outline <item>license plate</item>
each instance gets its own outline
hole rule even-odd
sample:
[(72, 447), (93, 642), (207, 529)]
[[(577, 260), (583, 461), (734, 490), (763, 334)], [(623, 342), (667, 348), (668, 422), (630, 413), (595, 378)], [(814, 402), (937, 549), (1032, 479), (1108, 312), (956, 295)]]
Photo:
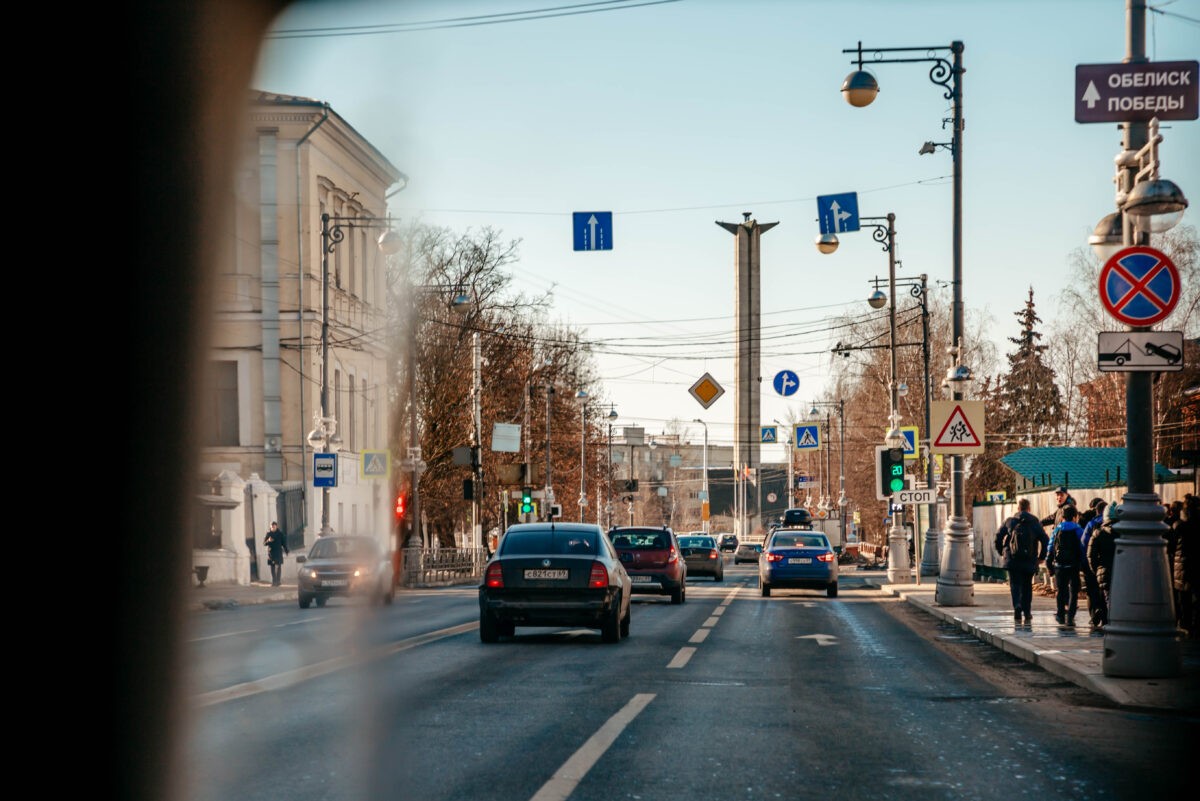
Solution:
[(650, 576), (642, 575), (632, 575), (630, 578), (633, 583), (648, 583), (652, 580)]
[(789, 558), (788, 561), (789, 564), (811, 564), (813, 559), (809, 558)]
[(348, 580), (342, 579), (337, 579), (333, 580), (322, 580), (321, 585), (325, 587), (343, 587), (348, 585)]
[(568, 569), (526, 569), (524, 572), (524, 578), (528, 580), (567, 580), (569, 573)]

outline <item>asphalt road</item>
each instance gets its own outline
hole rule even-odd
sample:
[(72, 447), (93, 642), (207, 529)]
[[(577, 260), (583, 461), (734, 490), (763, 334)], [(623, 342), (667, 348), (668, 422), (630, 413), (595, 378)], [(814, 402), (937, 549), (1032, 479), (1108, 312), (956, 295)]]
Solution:
[(724, 582), (690, 581), (687, 604), (673, 607), (666, 598), (636, 596), (629, 640), (606, 646), (595, 631), (518, 629), (516, 637), (491, 646), (478, 642), (476, 591), (469, 587), (415, 593), (381, 609), (334, 601), (324, 609), (299, 610), (294, 603), (269, 604), (198, 616), (192, 642), (194, 723), (189, 742), (190, 799), (383, 799), (535, 801), (605, 799), (785, 799), (1142, 798), (1180, 790), (1189, 743), (1196, 742), (1197, 720), (1176, 714), (1126, 713), (1097, 696), (990, 648), (983, 649), (900, 601), (854, 587), (859, 578), (845, 574), (838, 599), (807, 591), (782, 591), (765, 600), (758, 594), (753, 566), (729, 565)]

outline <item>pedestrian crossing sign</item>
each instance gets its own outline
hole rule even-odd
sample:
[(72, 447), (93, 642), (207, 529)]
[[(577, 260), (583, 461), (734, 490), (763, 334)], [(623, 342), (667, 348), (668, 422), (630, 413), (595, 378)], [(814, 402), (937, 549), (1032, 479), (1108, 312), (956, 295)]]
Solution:
[(360, 478), (387, 478), (390, 473), (390, 451), (362, 451), (360, 458)]
[(794, 434), (795, 450), (820, 450), (819, 425), (796, 425)]
[(777, 442), (777, 428), (774, 426), (762, 426), (760, 430), (760, 442), (765, 444)]

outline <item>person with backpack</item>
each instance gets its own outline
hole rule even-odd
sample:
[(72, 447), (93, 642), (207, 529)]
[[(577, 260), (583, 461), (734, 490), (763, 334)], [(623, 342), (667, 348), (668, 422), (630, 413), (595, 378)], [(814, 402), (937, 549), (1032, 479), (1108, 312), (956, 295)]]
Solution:
[(1093, 628), (1100, 628), (1107, 620), (1107, 606), (1104, 593), (1101, 588), (1095, 572), (1087, 556), (1091, 540), (1094, 535), (1105, 522), (1105, 510), (1108, 505), (1103, 499), (1097, 498), (1092, 500), (1094, 515), (1086, 525), (1082, 523), (1082, 516), (1079, 521), (1083, 529), (1082, 541), (1085, 558), (1083, 564), (1083, 576), (1088, 602), (1089, 619)]
[(1018, 503), (1018, 514), (1007, 519), (996, 535), (995, 548), (1004, 558), (1003, 566), (1008, 570), (1015, 623), (1031, 623), (1032, 586), (1033, 578), (1046, 554), (1048, 538), (1039, 521), (1030, 511), (1030, 500), (1022, 497)]
[(1074, 627), (1081, 584), (1080, 574), (1085, 561), (1082, 540), (1083, 531), (1076, 522), (1077, 510), (1072, 505), (1063, 509), (1063, 521), (1055, 528), (1050, 546), (1047, 551), (1047, 567), (1054, 576), (1057, 589), (1055, 618), (1058, 623)]
[(1093, 531), (1088, 544), (1087, 557), (1103, 596), (1104, 604), (1104, 617), (1098, 627), (1106, 626), (1108, 621), (1107, 614), (1111, 606), (1111, 581), (1115, 556), (1117, 535), (1112, 526), (1120, 518), (1120, 505), (1113, 503), (1106, 506), (1103, 524)]

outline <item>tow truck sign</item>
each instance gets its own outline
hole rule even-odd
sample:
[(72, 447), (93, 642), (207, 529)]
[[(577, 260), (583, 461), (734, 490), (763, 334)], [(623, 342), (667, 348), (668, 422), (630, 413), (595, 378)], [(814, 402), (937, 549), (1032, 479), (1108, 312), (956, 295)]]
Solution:
[(1198, 61), (1131, 63), (1076, 65), (1075, 120), (1079, 123), (1148, 121), (1156, 116), (1159, 120), (1196, 120), (1200, 115)]
[(1158, 372), (1179, 371), (1183, 369), (1183, 332), (1145, 331), (1135, 332), (1099, 332), (1098, 337), (1098, 369), (1102, 372)]

